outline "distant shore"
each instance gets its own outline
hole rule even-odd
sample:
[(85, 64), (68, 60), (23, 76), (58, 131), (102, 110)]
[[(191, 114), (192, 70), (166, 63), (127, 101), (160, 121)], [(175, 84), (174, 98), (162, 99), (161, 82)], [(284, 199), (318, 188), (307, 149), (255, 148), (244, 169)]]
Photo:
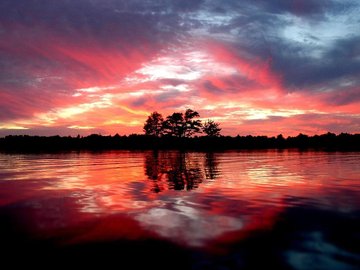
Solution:
[(229, 136), (209, 137), (205, 136), (188, 138), (168, 137), (158, 137), (136, 134), (125, 136), (121, 136), (117, 134), (113, 136), (103, 136), (95, 134), (83, 137), (39, 136), (29, 136), (25, 135), (7, 136), (0, 139), (0, 152), (43, 152), (66, 151), (89, 150), (151, 150), (155, 149), (164, 150), (185, 150), (208, 151), (236, 150), (267, 149), (300, 149), (304, 150), (309, 149), (329, 151), (360, 151), (360, 134), (352, 134), (342, 133), (338, 135), (330, 133), (320, 135), (308, 136), (301, 133), (297, 136), (284, 138), (281, 134), (276, 137), (258, 136), (237, 136), (233, 137)]

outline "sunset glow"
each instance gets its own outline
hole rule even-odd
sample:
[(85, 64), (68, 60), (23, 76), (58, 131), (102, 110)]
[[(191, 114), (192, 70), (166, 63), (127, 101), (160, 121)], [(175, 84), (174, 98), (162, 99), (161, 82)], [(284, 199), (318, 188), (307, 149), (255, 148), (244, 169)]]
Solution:
[[(346, 188), (356, 186), (358, 176), (353, 173), (355, 162), (347, 164), (343, 153), (333, 159), (325, 153), (283, 151), (209, 153), (153, 152), (140, 152), (122, 151), (103, 154), (99, 160), (99, 154), (89, 153), (73, 153), (60, 156), (44, 155), (34, 161), (27, 156), (11, 161), (21, 169), (14, 170), (6, 167), (6, 156), (2, 156), (2, 171), (11, 178), (4, 177), (3, 188), (0, 192), (0, 206), (12, 205), (23, 205), (31, 217), (27, 221), (36, 234), (42, 237), (50, 237), (60, 233), (59, 241), (69, 244), (126, 238), (137, 239), (151, 236), (170, 240), (188, 246), (214, 248), (220, 243), (229, 243), (248, 237), (253, 231), (270, 230), (286, 210), (292, 199), (298, 204), (307, 200), (320, 207), (331, 208), (329, 197), (334, 191), (331, 187), (336, 183), (341, 183), (342, 188), (336, 191), (339, 196), (334, 204), (340, 209), (347, 211), (357, 205), (356, 194), (346, 200)], [(58, 208), (63, 210), (54, 217), (56, 222), (50, 222), (47, 214), (56, 212)], [(99, 220), (91, 224), (91, 229), (84, 229), (82, 224), (95, 218)], [(300, 156), (303, 161), (316, 160), (305, 165), (295, 158)], [(16, 193), (7, 193), (14, 185), (18, 188)], [(62, 231), (58, 228), (63, 226), (72, 228)], [(342, 160), (341, 165), (328, 163)]]
[(355, 0), (307, 1), (215, 1), (211, 0), (197, 1), (43, 1), (3, 0), (0, 5), (0, 136), (12, 134), (49, 135), (70, 135), (98, 133), (105, 135), (143, 133), (143, 124), (150, 112), (157, 111), (165, 115), (190, 108), (198, 111), (203, 119), (213, 119), (221, 124), (223, 135), (294, 135), (305, 133), (310, 135), (328, 132), (360, 133), (360, 49), (359, 18), (360, 4)]

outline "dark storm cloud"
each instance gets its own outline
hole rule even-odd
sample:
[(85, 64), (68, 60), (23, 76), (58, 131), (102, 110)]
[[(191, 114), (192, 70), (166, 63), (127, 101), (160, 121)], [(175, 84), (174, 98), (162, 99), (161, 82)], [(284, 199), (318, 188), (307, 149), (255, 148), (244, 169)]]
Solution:
[[(61, 32), (65, 35), (72, 35), (72, 37), (76, 37), (75, 29), (84, 34), (93, 34), (100, 35), (99, 38), (105, 38), (112, 41), (112, 37), (106, 34), (113, 33), (130, 35), (130, 38), (136, 36), (138, 30), (143, 35), (152, 37), (155, 22), (162, 21), (164, 22), (173, 20), (174, 16), (168, 17), (172, 10), (153, 1), (103, 1), (97, 0), (93, 1), (87, 0), (79, 0), (75, 1), (71, 0), (66, 1), (46, 0), (39, 1), (29, 0), (5, 0), (0, 3), (1, 21), (5, 23), (22, 23), (36, 28), (43, 24), (49, 26), (52, 30)], [(141, 39), (141, 36), (136, 37)]]
[[(173, 32), (178, 32), (182, 24), (182, 30), (190, 32), (199, 29), (205, 30), (210, 38), (219, 39), (225, 43), (229, 43), (237, 50), (240, 57), (270, 59), (273, 70), (283, 78), (284, 85), (290, 91), (315, 89), (322, 89), (330, 81), (341, 79), (345, 76), (357, 76), (359, 69), (359, 60), (356, 55), (349, 53), (357, 49), (360, 35), (355, 31), (342, 36), (337, 33), (329, 40), (315, 32), (311, 32), (312, 26), (318, 27), (318, 31), (330, 31), (329, 27), (333, 26), (333, 21), (340, 16), (344, 16), (348, 13), (357, 14), (354, 10), (360, 10), (359, 4), (354, 1), (330, 1), (326, 0), (290, 1), (285, 0), (269, 1), (262, 0), (244, 1), (224, 0), (226, 1), (196, 1), (192, 2), (172, 1), (161, 1), (160, 7), (167, 3), (169, 14), (177, 14), (185, 21), (181, 22), (178, 17), (169, 25)], [(286, 27), (295, 25), (300, 33), (292, 33), (290, 28), (288, 35), (302, 34), (294, 40), (284, 34)], [(356, 17), (349, 20), (341, 19), (339, 23), (344, 25), (359, 22)], [(220, 37), (216, 34), (227, 35), (227, 38)], [(297, 17), (300, 22), (295, 22)], [(222, 16), (219, 21), (218, 15)], [(317, 53), (318, 57), (313, 56)]]
[(272, 13), (281, 14), (285, 12), (293, 13), (297, 15), (303, 16), (317, 14), (322, 13), (326, 10), (328, 5), (335, 6), (334, 2), (326, 0), (307, 0), (303, 1), (275, 0), (270, 1), (264, 0), (247, 0), (248, 4), (256, 6), (268, 12)]
[[(359, 3), (352, 1), (288, 1), (284, 0), (274, 1), (258, 0), (254, 1), (225, 1), (223, 8), (213, 6), (214, 11), (226, 14), (237, 11), (227, 23), (219, 25), (209, 25), (209, 34), (227, 33), (232, 40), (232, 46), (237, 49), (242, 57), (258, 57), (271, 60), (272, 69), (283, 78), (284, 85), (289, 91), (302, 90), (313, 90), (322, 89), (328, 84), (340, 79), (359, 76), (360, 71), (359, 48), (360, 35), (356, 29), (356, 24), (360, 26)], [(337, 20), (345, 32), (335, 29)], [(294, 29), (288, 28), (294, 25)]]
[(198, 1), (201, 2), (212, 10), (218, 12), (226, 12), (234, 10), (255, 9), (269, 12), (273, 13), (277, 13), (290, 12), (300, 14), (311, 14), (320, 13), (329, 5), (336, 5), (336, 2), (332, 1), (324, 0), (308, 0), (304, 1), (280, 0), (274, 0), (270, 1), (264, 0), (224, 0), (220, 1), (214, 0), (208, 0), (206, 1)]
[(356, 37), (351, 37), (340, 39), (328, 45), (319, 58), (315, 58), (307, 55), (307, 50), (302, 47), (280, 42), (277, 45), (278, 50), (273, 50), (272, 53), (273, 67), (275, 70), (283, 75), (284, 81), (287, 87), (292, 88), (303, 88), (308, 89), (314, 86), (319, 89), (326, 87), (328, 85), (333, 85), (336, 80), (346, 77), (349, 80), (358, 77), (360, 73), (360, 63), (359, 59), (360, 55), (360, 36), (354, 36)]
[(31, 47), (38, 42), (55, 42), (59, 40), (66, 40), (81, 47), (90, 43), (95, 42), (103, 48), (114, 47), (126, 51), (133, 46), (139, 46), (139, 50), (153, 50), (163, 43), (170, 39), (175, 34), (168, 31), (172, 28), (178, 28), (177, 17), (173, 14), (156, 12), (152, 12), (152, 9), (143, 11), (147, 5), (143, 4), (133, 5), (128, 8), (125, 1), (32, 1), (5, 1), (0, 2), (1, 34), (4, 38), (12, 39), (19, 46)]

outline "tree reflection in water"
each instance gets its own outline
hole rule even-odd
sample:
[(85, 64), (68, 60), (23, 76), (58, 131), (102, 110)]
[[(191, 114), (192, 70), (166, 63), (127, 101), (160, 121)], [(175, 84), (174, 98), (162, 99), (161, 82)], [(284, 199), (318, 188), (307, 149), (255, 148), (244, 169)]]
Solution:
[(167, 189), (180, 190), (189, 190), (196, 189), (204, 179), (209, 179), (214, 180), (218, 174), (218, 163), (216, 160), (214, 153), (208, 153), (204, 154), (184, 152), (168, 152), (155, 151), (148, 153), (145, 157), (145, 173), (149, 179), (153, 181), (152, 191), (157, 193)]
[(216, 158), (215, 154), (212, 152), (208, 152), (205, 156), (205, 173), (206, 179), (210, 179), (213, 180), (218, 177), (219, 173), (218, 164), (219, 163)]

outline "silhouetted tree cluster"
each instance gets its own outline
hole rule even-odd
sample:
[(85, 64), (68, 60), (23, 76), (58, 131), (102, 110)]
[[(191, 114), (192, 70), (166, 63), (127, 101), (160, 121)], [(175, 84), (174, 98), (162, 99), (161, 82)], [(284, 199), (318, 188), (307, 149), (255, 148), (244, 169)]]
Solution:
[(191, 137), (198, 133), (204, 132), (206, 135), (211, 137), (220, 136), (221, 127), (219, 128), (220, 123), (216, 123), (212, 120), (209, 120), (203, 125), (198, 118), (200, 117), (199, 113), (191, 109), (187, 109), (184, 113), (179, 112), (175, 112), (171, 115), (167, 116), (165, 120), (161, 114), (155, 111), (149, 115), (143, 127), (145, 135), (156, 136), (154, 137), (167, 136), (174, 136), (180, 138), (187, 137)]
[(258, 136), (212, 136), (190, 137), (164, 136), (160, 137), (134, 134), (126, 136), (121, 136), (117, 134), (114, 136), (103, 136), (94, 134), (84, 137), (70, 137), (50, 136), (52, 137), (19, 135), (20, 136), (7, 136), (0, 139), (0, 152), (38, 152), (61, 151), (93, 150), (97, 151), (115, 149), (141, 150), (154, 149), (169, 149), (192, 150), (206, 151), (211, 150), (252, 149), (288, 149), (292, 148), (299, 149), (310, 149), (332, 151), (360, 151), (360, 134), (352, 134), (342, 133), (338, 135), (331, 133), (326, 134), (310, 136), (302, 134), (294, 137), (290, 137), (284, 138), (281, 134), (276, 137)]

